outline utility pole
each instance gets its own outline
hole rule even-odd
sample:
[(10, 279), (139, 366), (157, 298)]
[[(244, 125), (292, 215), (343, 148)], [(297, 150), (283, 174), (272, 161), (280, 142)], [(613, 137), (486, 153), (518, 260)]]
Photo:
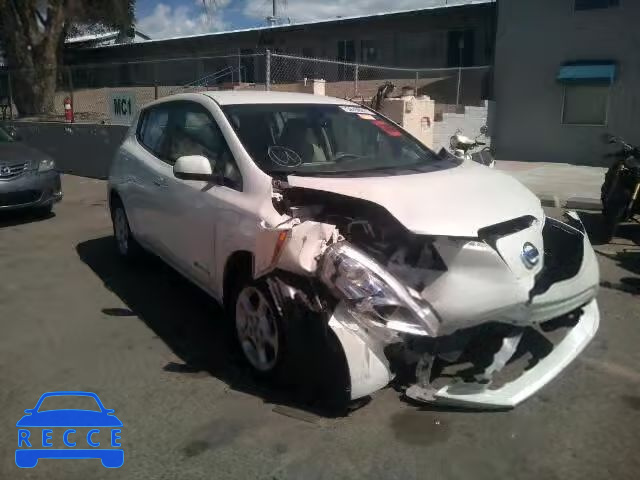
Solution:
[(277, 23), (278, 18), (277, 15), (277, 0), (272, 0), (272, 15), (268, 17), (267, 16), (267, 21), (270, 26), (275, 26)]

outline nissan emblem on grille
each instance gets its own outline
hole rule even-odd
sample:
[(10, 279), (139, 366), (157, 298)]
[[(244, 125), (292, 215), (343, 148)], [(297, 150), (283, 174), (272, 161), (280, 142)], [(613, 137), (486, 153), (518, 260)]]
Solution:
[(524, 264), (528, 269), (532, 269), (536, 265), (538, 264), (540, 256), (538, 249), (534, 245), (527, 241), (523, 246), (521, 256), (522, 260)]

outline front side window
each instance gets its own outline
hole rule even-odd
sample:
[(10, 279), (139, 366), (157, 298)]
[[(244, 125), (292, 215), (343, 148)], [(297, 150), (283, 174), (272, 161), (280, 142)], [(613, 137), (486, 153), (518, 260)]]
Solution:
[(607, 121), (609, 90), (610, 91), (609, 85), (569, 85), (565, 86), (562, 123), (576, 125), (606, 125)]
[(230, 105), (222, 108), (247, 151), (262, 170), (270, 174), (295, 174), (302, 175), (325, 174), (344, 174), (349, 172), (396, 171), (430, 169), (437, 164), (442, 168), (444, 160), (395, 125), (374, 112), (361, 107), (317, 104), (262, 104), (258, 105)]
[(182, 156), (199, 155), (206, 157), (211, 161), (214, 172), (221, 175), (224, 181), (224, 185), (238, 190), (242, 190), (242, 178), (239, 169), (217, 124), (206, 108), (199, 104), (192, 102), (179, 101), (170, 103), (166, 137), (164, 142), (162, 159), (172, 165)]

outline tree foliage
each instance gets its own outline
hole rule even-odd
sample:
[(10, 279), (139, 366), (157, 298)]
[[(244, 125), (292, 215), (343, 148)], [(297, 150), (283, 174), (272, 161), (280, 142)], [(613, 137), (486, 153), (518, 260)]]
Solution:
[(0, 0), (0, 40), (4, 49), (6, 61), (14, 76), (14, 100), (20, 113), (24, 115), (42, 113), (51, 110), (58, 74), (58, 65), (61, 60), (62, 47), (66, 32), (75, 24), (100, 24), (106, 27), (125, 31), (131, 28), (134, 18), (133, 12), (135, 0)]

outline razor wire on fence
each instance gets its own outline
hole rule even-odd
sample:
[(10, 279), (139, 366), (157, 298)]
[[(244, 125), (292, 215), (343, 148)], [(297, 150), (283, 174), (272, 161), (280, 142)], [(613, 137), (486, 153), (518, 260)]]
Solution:
[[(72, 103), (75, 121), (114, 123), (120, 105), (125, 112), (138, 109), (152, 101), (172, 94), (213, 90), (264, 90), (314, 93), (343, 98), (369, 104), (382, 85), (392, 84), (394, 88), (392, 95), (400, 94), (405, 87), (412, 90), (413, 94), (430, 96), (436, 103), (437, 112), (456, 112), (456, 105), (476, 106), (489, 96), (491, 70), (489, 66), (454, 68), (414, 68), (390, 67), (267, 52), (252, 54), (237, 54), (103, 64), (72, 65), (51, 70), (56, 86), (54, 96), (41, 103), (40, 110), (29, 114), (34, 117), (50, 120), (65, 120), (64, 102), (68, 98)], [(0, 70), (0, 115), (12, 118), (26, 116), (20, 111), (21, 95), (28, 95), (28, 85), (24, 85), (25, 70)]]

